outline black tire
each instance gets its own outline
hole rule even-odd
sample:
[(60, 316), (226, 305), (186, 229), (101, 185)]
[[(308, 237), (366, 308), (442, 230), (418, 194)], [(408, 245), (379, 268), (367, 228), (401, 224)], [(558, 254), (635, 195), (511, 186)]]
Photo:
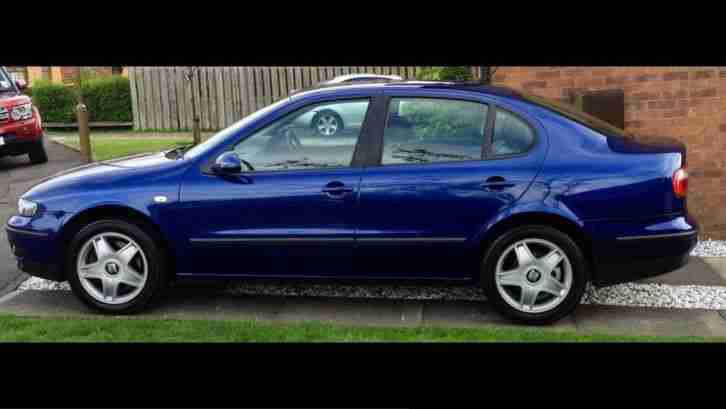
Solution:
[[(579, 304), (585, 291), (587, 280), (587, 265), (586, 260), (579, 246), (566, 234), (556, 229), (547, 226), (537, 225), (530, 225), (515, 228), (507, 232), (493, 242), (486, 252), (481, 267), (481, 279), (480, 283), (490, 304), (503, 315), (516, 322), (533, 325), (544, 325), (553, 323), (569, 315)], [(496, 266), (499, 259), (507, 248), (516, 242), (528, 238), (536, 238), (546, 240), (554, 244), (564, 251), (569, 259), (572, 271), (572, 282), (570, 291), (562, 302), (551, 310), (538, 313), (524, 312), (516, 309), (507, 303), (497, 289), (495, 278)]]
[[(322, 136), (333, 136), (340, 133), (344, 128), (344, 123), (342, 117), (336, 112), (332, 110), (324, 110), (317, 113), (313, 118), (311, 122), (311, 126), (313, 130), (317, 133)], [(318, 123), (322, 117), (328, 115), (329, 115), (335, 118), (337, 123), (337, 130), (334, 134), (326, 135), (321, 133), (318, 128)]]
[[(66, 277), (75, 295), (89, 307), (99, 312), (111, 314), (130, 314), (138, 312), (149, 306), (157, 297), (164, 287), (165, 260), (161, 246), (154, 241), (153, 236), (139, 226), (125, 221), (109, 219), (94, 222), (81, 229), (73, 238), (68, 248), (65, 266)], [(76, 271), (76, 260), (84, 244), (95, 235), (108, 232), (121, 233), (133, 239), (142, 249), (146, 256), (148, 267), (147, 277), (145, 285), (136, 297), (123, 304), (110, 304), (101, 302), (89, 295), (82, 285)]]
[(31, 164), (36, 164), (47, 163), (48, 159), (47, 155), (42, 139), (37, 142), (35, 142), (28, 152), (29, 157)]

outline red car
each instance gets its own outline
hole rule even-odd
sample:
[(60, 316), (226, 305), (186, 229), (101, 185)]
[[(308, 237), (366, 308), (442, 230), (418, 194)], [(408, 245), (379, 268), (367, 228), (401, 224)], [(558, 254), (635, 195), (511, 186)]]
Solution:
[(31, 162), (35, 164), (47, 162), (47, 155), (43, 143), (43, 133), (41, 117), (37, 108), (33, 106), (29, 97), (20, 93), (26, 86), (25, 81), (21, 80), (14, 81), (5, 68), (0, 66), (0, 156), (15, 156), (28, 154)]

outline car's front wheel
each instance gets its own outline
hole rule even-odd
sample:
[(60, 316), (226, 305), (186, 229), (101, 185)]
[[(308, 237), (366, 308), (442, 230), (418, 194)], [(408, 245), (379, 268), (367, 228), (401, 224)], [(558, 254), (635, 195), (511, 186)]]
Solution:
[(42, 139), (32, 144), (28, 152), (28, 156), (32, 164), (36, 164), (47, 163), (48, 159), (47, 155)]
[(510, 230), (497, 239), (489, 248), (482, 264), (481, 283), (491, 305), (500, 312), (514, 321), (530, 324), (547, 324), (557, 321), (572, 312), (580, 302), (586, 287), (586, 261), (582, 252), (576, 243), (565, 233), (550, 227), (533, 225), (520, 227)]
[(66, 264), (67, 278), (75, 294), (87, 305), (101, 312), (121, 314), (136, 312), (144, 308), (161, 289), (163, 283), (164, 259), (160, 248), (149, 233), (138, 226), (121, 220), (102, 220), (90, 224), (79, 231), (71, 241)]

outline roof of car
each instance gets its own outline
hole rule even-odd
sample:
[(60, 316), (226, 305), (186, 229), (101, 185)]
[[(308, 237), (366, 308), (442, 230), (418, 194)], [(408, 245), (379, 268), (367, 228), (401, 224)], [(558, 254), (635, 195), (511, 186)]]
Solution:
[(431, 81), (409, 80), (401, 81), (368, 81), (352, 83), (347, 83), (327, 84), (323, 83), (309, 88), (300, 90), (292, 93), (294, 95), (310, 91), (330, 89), (337, 88), (350, 90), (357, 89), (362, 89), (374, 87), (395, 88), (418, 88), (447, 89), (478, 92), (497, 96), (508, 97), (521, 97), (522, 93), (514, 89), (501, 86), (493, 86), (477, 81)]

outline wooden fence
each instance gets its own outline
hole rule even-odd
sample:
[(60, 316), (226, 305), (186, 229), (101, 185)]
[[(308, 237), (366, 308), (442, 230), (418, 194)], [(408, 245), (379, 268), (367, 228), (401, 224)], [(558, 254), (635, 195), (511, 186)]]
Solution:
[(293, 90), (305, 88), (340, 75), (359, 73), (391, 74), (413, 79), (416, 67), (409, 66), (387, 67), (340, 67), (199, 67), (190, 85), (184, 76), (190, 67), (129, 67), (134, 129), (185, 130), (192, 129), (192, 92), (195, 93), (196, 108), (200, 118), (200, 125), (203, 130), (216, 130), (225, 128), (247, 115), (286, 96)]

